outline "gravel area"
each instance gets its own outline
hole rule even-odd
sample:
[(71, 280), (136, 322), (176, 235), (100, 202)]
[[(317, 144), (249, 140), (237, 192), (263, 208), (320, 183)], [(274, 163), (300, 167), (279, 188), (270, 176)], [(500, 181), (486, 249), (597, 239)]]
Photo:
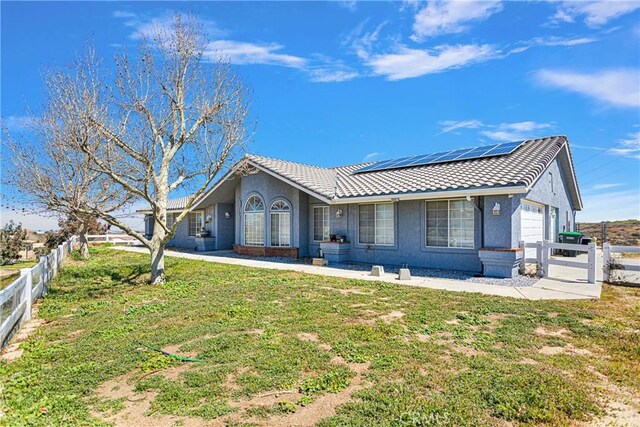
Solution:
[[(508, 278), (500, 278), (478, 277), (473, 273), (451, 270), (410, 267), (411, 277), (424, 277), (450, 279), (464, 281), (473, 283), (495, 285), (513, 287), (522, 287), (531, 286), (537, 282), (538, 278), (520, 275), (512, 279)], [(232, 252), (224, 252), (222, 253), (208, 253), (213, 256), (233, 258), (261, 260), (272, 262), (292, 264), (311, 264), (311, 258), (294, 259), (285, 257), (272, 257), (258, 258), (236, 254)], [(360, 271), (370, 271), (373, 264), (351, 262), (349, 263), (330, 263), (329, 267), (341, 269)], [(397, 274), (399, 271), (400, 265), (383, 265), (385, 272)]]

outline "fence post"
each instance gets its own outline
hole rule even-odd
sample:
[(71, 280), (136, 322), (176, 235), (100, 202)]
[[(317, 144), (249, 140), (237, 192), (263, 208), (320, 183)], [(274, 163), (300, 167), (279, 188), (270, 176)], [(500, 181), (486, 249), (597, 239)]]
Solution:
[(526, 251), (525, 242), (523, 241), (519, 241), (519, 246), (522, 250), (522, 257), (520, 260), (519, 269), (519, 273), (523, 276), (526, 272)]
[(609, 282), (610, 278), (611, 253), (611, 246), (609, 242), (605, 242), (603, 245), (603, 282)]
[(588, 281), (591, 285), (596, 283), (596, 244), (592, 242), (588, 244)]
[(536, 255), (537, 269), (537, 273), (538, 277), (544, 277), (544, 270), (543, 249), (543, 242), (539, 241), (537, 242), (536, 243)]
[(57, 267), (58, 263), (57, 256), (57, 250), (52, 250), (49, 255), (50, 256), (52, 256), (52, 265), (51, 278), (53, 278), (56, 276), (57, 272)]
[(32, 301), (32, 268), (26, 268), (24, 269), (20, 269), (20, 276), (26, 276), (26, 281), (23, 292), (23, 297), (26, 302), (26, 306), (25, 311), (23, 315), (23, 320), (27, 320), (31, 319)]
[(544, 276), (542, 277), (548, 277), (549, 275), (549, 262), (550, 250), (549, 246), (548, 246), (550, 242), (547, 240), (543, 240), (542, 247), (543, 270)]
[(63, 243), (58, 246), (58, 268), (61, 268), (63, 263), (64, 257)]

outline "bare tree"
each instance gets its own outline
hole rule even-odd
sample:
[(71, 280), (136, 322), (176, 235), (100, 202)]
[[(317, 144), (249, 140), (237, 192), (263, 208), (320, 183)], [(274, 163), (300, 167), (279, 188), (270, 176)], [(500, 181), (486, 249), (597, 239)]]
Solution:
[(11, 134), (5, 129), (5, 145), (8, 149), (8, 158), (7, 167), (4, 172), (4, 182), (12, 187), (18, 192), (21, 204), (27, 204), (28, 210), (47, 215), (54, 215), (77, 223), (81, 255), (85, 258), (89, 257), (88, 242), (86, 236), (89, 225), (95, 222), (95, 217), (88, 213), (89, 207), (95, 207), (104, 212), (116, 212), (130, 201), (131, 196), (125, 193), (117, 192), (113, 183), (102, 178), (101, 174), (95, 170), (84, 154), (72, 147), (80, 143), (95, 147), (99, 142), (80, 122), (65, 120), (60, 111), (50, 107), (43, 112), (42, 117), (31, 117), (24, 132)]
[[(151, 258), (151, 282), (158, 283), (165, 281), (164, 248), (175, 232), (178, 223), (186, 217), (194, 203), (220, 172), (236, 160), (240, 148), (245, 142), (245, 123), (248, 111), (247, 90), (227, 62), (221, 61), (212, 62), (206, 51), (207, 42), (195, 18), (176, 15), (171, 28), (157, 27), (143, 39), (134, 55), (124, 53), (115, 57), (115, 66), (112, 74), (90, 53), (71, 68), (50, 76), (47, 83), (52, 93), (51, 107), (62, 112), (65, 121), (81, 124), (93, 138), (83, 141), (79, 138), (68, 138), (72, 149), (82, 154), (93, 170), (117, 186), (134, 201), (145, 203), (154, 221), (152, 238), (148, 238), (96, 204), (83, 206), (82, 211), (99, 217), (137, 239), (150, 250)], [(171, 193), (178, 190), (190, 193), (185, 206), (170, 228), (167, 222), (167, 202)], [(91, 144), (95, 137), (99, 144)]]

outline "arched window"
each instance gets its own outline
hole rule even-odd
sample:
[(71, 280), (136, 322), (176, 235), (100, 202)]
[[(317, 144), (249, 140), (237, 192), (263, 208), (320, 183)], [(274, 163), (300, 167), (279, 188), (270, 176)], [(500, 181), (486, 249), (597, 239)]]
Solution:
[(257, 196), (252, 196), (245, 202), (244, 213), (245, 245), (254, 246), (264, 246), (265, 214), (264, 202)]
[(271, 246), (284, 247), (289, 247), (291, 243), (290, 223), (291, 208), (288, 202), (282, 200), (278, 200), (273, 202), (270, 208), (271, 232)]

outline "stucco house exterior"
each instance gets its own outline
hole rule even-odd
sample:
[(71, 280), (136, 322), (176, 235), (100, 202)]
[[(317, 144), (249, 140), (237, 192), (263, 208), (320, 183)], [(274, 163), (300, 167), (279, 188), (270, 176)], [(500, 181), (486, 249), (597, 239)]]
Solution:
[[(575, 212), (583, 208), (567, 138), (563, 136), (551, 136), (489, 147), (479, 147), (388, 161), (326, 168), (249, 154), (244, 157), (195, 203), (188, 217), (180, 223), (168, 246), (197, 250), (233, 250), (238, 253), (255, 256), (316, 257), (321, 253), (329, 262), (346, 261), (379, 264), (406, 264), (410, 266), (460, 270), (500, 277), (516, 275), (519, 259), (524, 255), (519, 246), (520, 241), (555, 240), (558, 232), (575, 230)], [(169, 215), (184, 206), (184, 198), (170, 201)], [(145, 219), (146, 232), (151, 234), (153, 223), (148, 215)]]

